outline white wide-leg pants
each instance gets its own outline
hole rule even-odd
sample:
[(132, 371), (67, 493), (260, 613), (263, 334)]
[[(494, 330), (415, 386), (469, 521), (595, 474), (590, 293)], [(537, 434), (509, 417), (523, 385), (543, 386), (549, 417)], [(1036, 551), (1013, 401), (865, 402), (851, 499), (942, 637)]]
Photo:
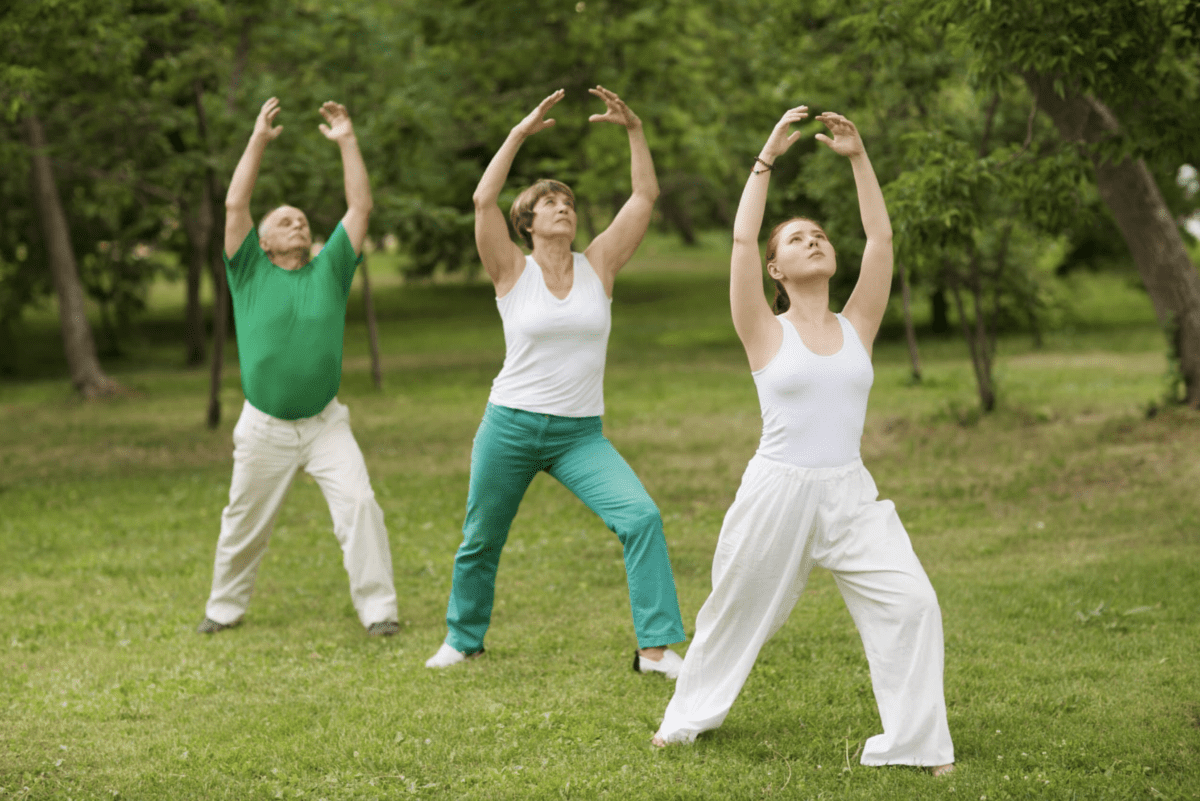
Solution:
[(879, 500), (874, 480), (859, 460), (839, 468), (800, 468), (755, 456), (748, 465), (735, 500), (724, 519), (712, 567), (713, 591), (698, 614), (695, 633), (658, 735), (668, 742), (691, 742), (699, 732), (720, 727), (743, 686), (762, 646), (782, 626), (799, 598), (814, 564), (831, 570), (865, 646), (874, 692), (884, 732), (867, 739), (860, 761), (865, 765), (897, 764), (934, 766), (954, 762), (943, 694), (943, 630), (938, 600), (891, 502)]
[(217, 545), (211, 594), (206, 606), (206, 616), (219, 623), (234, 623), (244, 615), (250, 600), (258, 567), (267, 549), (274, 520), (297, 470), (303, 468), (316, 480), (328, 504), (336, 537), (342, 549), (354, 607), (363, 625), (398, 619), (390, 550), (382, 511), (371, 487), (364, 459), (351, 431), (347, 407), (334, 398), (318, 415), (293, 421), (270, 416), (246, 402), (233, 432), (234, 460), (229, 503), (222, 513), (221, 528)]

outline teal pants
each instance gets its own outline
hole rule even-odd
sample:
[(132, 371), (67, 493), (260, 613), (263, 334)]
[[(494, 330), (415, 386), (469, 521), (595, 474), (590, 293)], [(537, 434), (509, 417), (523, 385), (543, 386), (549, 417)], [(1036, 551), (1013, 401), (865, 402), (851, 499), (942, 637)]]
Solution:
[(448, 645), (465, 654), (481, 650), (493, 608), (495, 581), (502, 549), (521, 500), (537, 472), (545, 470), (576, 495), (616, 534), (623, 547), (631, 608), (639, 647), (661, 646), (682, 641), (685, 637), (659, 511), (636, 475), (602, 433), (601, 417), (573, 418), (523, 411), (489, 403), (473, 444), (470, 480), (463, 542), (456, 554), (452, 589), (447, 611)]

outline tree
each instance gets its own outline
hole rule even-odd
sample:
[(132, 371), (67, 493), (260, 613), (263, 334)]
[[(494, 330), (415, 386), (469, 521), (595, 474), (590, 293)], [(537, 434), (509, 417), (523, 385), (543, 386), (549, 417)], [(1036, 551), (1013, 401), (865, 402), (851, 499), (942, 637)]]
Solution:
[[(64, 348), (74, 388), (87, 399), (118, 392), (120, 386), (105, 374), (100, 365), (84, 306), (84, 295), (68, 219), (59, 192), (45, 123), (59, 111), (59, 103), (70, 102), (73, 93), (85, 92), (88, 85), (105, 79), (105, 70), (118, 69), (129, 60), (128, 30), (122, 9), (88, 0), (78, 0), (51, 8), (41, 4), (10, 5), (0, 17), (0, 33), (9, 43), (9, 58), (2, 71), (3, 97), (11, 118), (21, 120), (30, 171), (31, 187), (49, 266), (58, 300)], [(59, 94), (49, 100), (52, 85)]]
[(1033, 0), (946, 0), (922, 4), (933, 22), (959, 28), (971, 50), (979, 82), (996, 87), (1015, 76), (1024, 81), (1041, 111), (1051, 118), (1064, 141), (1088, 157), (1097, 188), (1121, 230), (1183, 375), (1186, 404), (1200, 409), (1200, 279), (1153, 172), (1156, 165), (1172, 176), (1178, 165), (1200, 157), (1200, 140), (1194, 134), (1200, 127), (1200, 4), (1187, 0), (1124, 0), (1101, 3), (1084, 0), (1044, 3)]

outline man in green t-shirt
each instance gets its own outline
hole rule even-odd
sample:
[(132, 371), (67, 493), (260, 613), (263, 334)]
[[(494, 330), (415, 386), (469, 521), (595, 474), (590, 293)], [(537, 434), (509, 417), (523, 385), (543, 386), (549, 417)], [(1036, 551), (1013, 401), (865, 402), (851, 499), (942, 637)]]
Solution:
[(342, 105), (327, 101), (319, 111), (326, 121), (319, 130), (340, 147), (348, 210), (320, 253), (310, 259), (312, 238), (304, 212), (284, 205), (265, 215), (256, 232), (249, 207), (264, 149), (283, 129), (272, 126), (280, 105), (273, 97), (263, 104), (248, 144), (234, 172), (226, 198), (225, 263), (233, 301), (245, 405), (233, 432), (234, 461), (229, 504), (223, 511), (211, 593), (198, 632), (212, 634), (240, 623), (250, 600), (257, 569), (265, 553), (276, 514), (297, 470), (303, 468), (316, 480), (326, 498), (349, 577), (351, 594), (359, 619), (371, 635), (391, 636), (399, 630), (390, 551), (382, 512), (371, 487), (363, 456), (350, 430), (348, 409), (335, 399), (340, 383), (346, 305), (353, 275), (360, 260), (372, 204), (368, 177), (349, 116)]

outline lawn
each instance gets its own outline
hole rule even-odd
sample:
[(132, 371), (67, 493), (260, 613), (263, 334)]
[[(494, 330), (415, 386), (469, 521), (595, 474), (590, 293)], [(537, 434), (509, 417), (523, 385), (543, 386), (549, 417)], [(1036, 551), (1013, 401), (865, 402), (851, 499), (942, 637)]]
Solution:
[[(444, 611), (466, 495), (469, 447), (504, 349), (490, 285), (447, 281), (403, 283), (379, 256), (373, 262), (384, 357), (385, 389), (372, 388), (360, 298), (352, 296), (342, 391), (387, 519), (403, 630), (394, 639), (368, 639), (355, 618), (324, 500), (307, 476), (297, 481), (284, 505), (244, 626), (212, 637), (197, 635), (231, 468), (231, 432), (241, 401), (235, 355), (226, 370), (219, 430), (204, 428), (208, 369), (183, 369), (177, 285), (157, 287), (148, 314), (107, 367), (131, 391), (117, 400), (87, 404), (72, 400), (49, 310), (28, 319), (16, 375), (0, 382), (0, 765), (0, 799), (740, 798), (853, 799), (1193, 799), (1200, 791), (1200, 416), (1179, 409), (1145, 413), (1163, 394), (1167, 352), (1145, 296), (1123, 278), (1079, 275), (1063, 288), (1070, 307), (1039, 350), (1023, 335), (1001, 336), (997, 369), (1001, 408), (980, 417), (965, 349), (957, 339), (921, 335), (922, 383), (911, 382), (906, 348), (893, 324), (875, 350), (876, 376), (862, 452), (884, 496), (894, 500), (943, 605), (946, 634), (946, 695), (959, 770), (940, 780), (913, 768), (864, 768), (855, 755), (879, 726), (861, 644), (830, 576), (818, 569), (788, 624), (766, 647), (726, 725), (690, 746), (654, 751), (647, 745), (673, 689), (670, 681), (629, 670), (634, 644), (619, 543), (577, 500), (545, 475), (535, 481), (515, 522), (502, 564), (487, 657), (443, 672), (422, 667), (444, 637)], [(709, 569), (720, 522), (756, 444), (760, 422), (754, 388), (729, 320), (723, 243), (714, 238), (696, 253), (652, 238), (617, 284), (606, 388), (606, 432), (639, 474), (662, 510), (687, 631), (709, 589)]]

